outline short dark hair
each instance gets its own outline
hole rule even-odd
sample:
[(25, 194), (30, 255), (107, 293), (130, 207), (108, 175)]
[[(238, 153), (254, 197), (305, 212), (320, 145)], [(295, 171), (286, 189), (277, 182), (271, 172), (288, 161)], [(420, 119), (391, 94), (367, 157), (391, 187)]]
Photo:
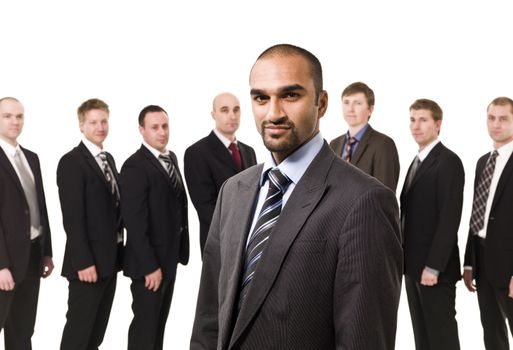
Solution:
[(375, 98), (373, 90), (363, 82), (354, 82), (346, 87), (343, 91), (341, 97), (348, 96), (358, 93), (363, 93), (366, 99), (367, 103), (369, 107), (373, 107), (375, 103)]
[(313, 80), (315, 89), (316, 99), (318, 99), (323, 88), (323, 84), (322, 67), (320, 62), (317, 57), (307, 50), (300, 47), (289, 44), (278, 44), (268, 48), (259, 55), (257, 59), (258, 60), (274, 56), (299, 56), (304, 58), (308, 63), (310, 67), (310, 74)]
[(487, 111), (491, 105), (504, 106), (509, 105), (510, 107), (511, 112), (513, 113), (513, 100), (507, 97), (506, 97), (503, 96), (495, 98), (489, 105), (488, 104)]
[(440, 106), (434, 101), (427, 99), (417, 99), (410, 107), (410, 111), (413, 110), (427, 110), (431, 111), (434, 121), (438, 121), (443, 119), (443, 112)]
[(109, 108), (107, 104), (103, 101), (99, 99), (95, 98), (93, 98), (84, 102), (78, 107), (77, 112), (79, 122), (84, 122), (85, 116), (86, 113), (91, 110), (98, 109), (104, 111), (108, 114), (109, 114)]
[(138, 121), (140, 126), (144, 126), (144, 121), (146, 114), (156, 112), (164, 112), (167, 116), (167, 112), (161, 107), (157, 105), (149, 105), (145, 107), (144, 107), (139, 114)]

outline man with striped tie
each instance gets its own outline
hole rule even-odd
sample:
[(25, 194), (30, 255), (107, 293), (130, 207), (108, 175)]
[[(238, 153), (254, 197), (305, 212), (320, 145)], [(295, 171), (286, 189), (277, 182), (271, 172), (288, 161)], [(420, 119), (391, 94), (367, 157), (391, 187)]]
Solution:
[(502, 350), (509, 349), (507, 320), (510, 332), (513, 332), (513, 214), (513, 99), (506, 97), (498, 97), (491, 102), (487, 109), (487, 122), (488, 132), (493, 142), (493, 147), (478, 160), (475, 173), (474, 194), (469, 233), (465, 255), (463, 276), (465, 284), (469, 291), (477, 292), (485, 345), (486, 349)]
[(57, 180), (64, 227), (67, 237), (62, 270), (62, 274), (69, 281), (68, 308), (61, 343), (61, 350), (97, 349), (102, 342), (108, 323), (117, 282), (117, 273), (121, 268), (121, 258), (123, 242), (123, 230), (119, 203), (120, 197), (117, 182), (118, 175), (114, 159), (110, 153), (106, 152), (103, 146), (109, 130), (109, 107), (104, 101), (94, 98), (82, 103), (77, 110), (79, 125), (83, 137), (79, 145), (63, 156), (59, 162), (57, 170)]
[(128, 350), (160, 350), (163, 346), (165, 326), (171, 303), (178, 262), (186, 266), (189, 256), (189, 241), (187, 219), (187, 200), (182, 178), (179, 171), (176, 155), (166, 148), (169, 140), (169, 117), (161, 106), (151, 105), (142, 109), (139, 115), (139, 130), (143, 138), (143, 143), (139, 150), (127, 159), (121, 168), (120, 179), (122, 213), (127, 232), (127, 239), (124, 263), (124, 274), (132, 279), (131, 289), (133, 299), (132, 308), (134, 315), (129, 331)]
[(398, 208), (394, 193), (376, 180), (366, 175), (333, 153), (319, 132), (319, 121), (326, 111), (328, 98), (322, 87), (322, 68), (317, 58), (309, 52), (293, 45), (281, 44), (269, 48), (260, 55), (250, 73), (252, 106), (257, 128), (269, 153), (268, 160), (227, 180), (220, 193), (204, 251), (204, 261), (190, 349), (306, 349), (394, 349), (396, 322), (401, 283), (402, 255), (398, 221)]

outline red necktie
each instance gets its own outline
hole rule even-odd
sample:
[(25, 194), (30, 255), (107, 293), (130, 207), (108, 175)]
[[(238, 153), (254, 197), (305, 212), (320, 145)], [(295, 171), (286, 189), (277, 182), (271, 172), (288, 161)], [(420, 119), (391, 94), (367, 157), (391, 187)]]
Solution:
[(242, 170), (242, 164), (240, 152), (236, 144), (235, 143), (231, 143), (229, 147), (234, 162), (238, 170)]

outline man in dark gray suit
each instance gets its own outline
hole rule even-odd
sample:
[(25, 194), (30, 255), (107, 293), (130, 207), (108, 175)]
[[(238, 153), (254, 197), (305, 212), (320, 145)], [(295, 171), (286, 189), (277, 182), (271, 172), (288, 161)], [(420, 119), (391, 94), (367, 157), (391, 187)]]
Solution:
[(319, 134), (319, 119), (326, 113), (328, 94), (322, 90), (322, 69), (318, 59), (309, 52), (296, 46), (283, 44), (269, 48), (260, 55), (253, 67), (250, 76), (252, 104), (256, 123), (266, 148), (270, 151), (269, 158), (263, 165), (250, 168), (226, 181), (220, 193), (203, 256), (204, 261), (195, 320), (190, 349), (394, 349), (396, 322), (401, 282), (402, 258), (397, 205), (393, 192), (374, 179), (365, 175), (336, 156)]
[(370, 126), (369, 121), (374, 108), (375, 99), (373, 90), (365, 84), (361, 82), (355, 82), (346, 87), (342, 93), (342, 105), (344, 118), (348, 125), (348, 132), (330, 141), (330, 146), (336, 154), (357, 167), (366, 173), (374, 177), (395, 192), (397, 186), (400, 169), (398, 153), (394, 142), (390, 137), (375, 130)]

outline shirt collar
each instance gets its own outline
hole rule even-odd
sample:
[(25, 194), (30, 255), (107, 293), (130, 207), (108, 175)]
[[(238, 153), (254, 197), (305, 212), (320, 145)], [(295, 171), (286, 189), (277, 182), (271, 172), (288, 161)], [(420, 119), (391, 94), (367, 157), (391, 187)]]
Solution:
[(142, 143), (158, 160), (160, 154), (161, 155), (168, 155), (169, 153), (169, 151), (167, 149), (165, 153), (163, 153), (151, 146), (143, 140)]
[(103, 151), (103, 149), (99, 147), (95, 144), (86, 138), (84, 137), (83, 136), (82, 141), (83, 143), (89, 151), (94, 157), (96, 157), (100, 154), (99, 153)]
[(509, 158), (513, 152), (513, 141), (510, 141), (510, 142), (496, 149), (500, 157), (504, 156), (507, 158)]
[[(367, 130), (369, 126), (368, 122), (367, 124), (360, 129), (354, 136), (354, 137), (356, 140), (356, 142), (359, 142), (363, 136), (364, 134)], [(347, 141), (350, 137), (349, 131), (347, 131), (346, 135), (346, 139)]]
[(267, 172), (272, 169), (278, 167), (283, 174), (290, 178), (293, 183), (297, 184), (312, 161), (322, 148), (324, 140), (320, 132), (312, 138), (312, 139), (295, 151), (277, 166), (275, 163), (271, 153), (269, 153), (269, 156), (264, 165), (260, 181), (261, 186), (267, 179)]
[(418, 152), (418, 157), (421, 162), (428, 156), (430, 152), (440, 141), (437, 139), (427, 146), (422, 150)]
[[(213, 130), (215, 134), (224, 145), (226, 148), (230, 148), (229, 147), (232, 142), (232, 141), (231, 141), (222, 134), (218, 130), (214, 128)], [(235, 139), (233, 142), (233, 143), (237, 144), (237, 140)]]
[(16, 146), (14, 146), (12, 145), (6, 141), (4, 139), (0, 138), (0, 146), (6, 154), (12, 157), (14, 157), (17, 150), (19, 151), (21, 150), (18, 142)]

